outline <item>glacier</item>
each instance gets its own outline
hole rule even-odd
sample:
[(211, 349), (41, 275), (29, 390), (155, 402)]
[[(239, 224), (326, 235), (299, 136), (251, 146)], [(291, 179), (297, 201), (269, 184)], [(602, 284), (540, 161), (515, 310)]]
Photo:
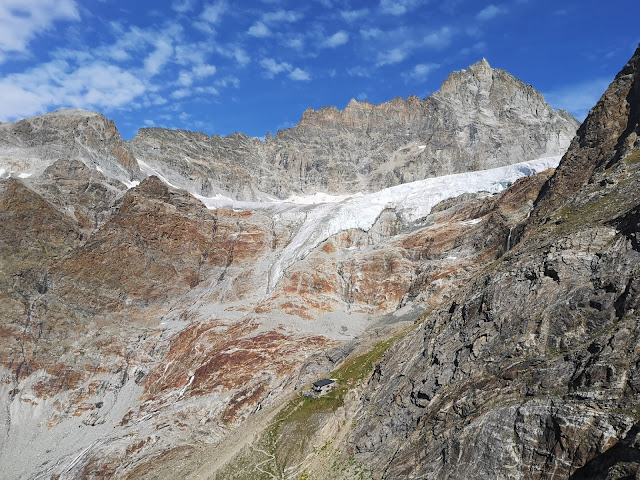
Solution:
[[(332, 236), (349, 229), (369, 230), (383, 211), (387, 209), (393, 209), (405, 224), (409, 224), (427, 216), (435, 205), (444, 200), (468, 193), (486, 192), (490, 194), (499, 193), (520, 178), (557, 167), (562, 156), (551, 156), (491, 169), (430, 178), (387, 188), (371, 194), (358, 193), (350, 196), (317, 193), (309, 197), (293, 196), (285, 200), (276, 200), (268, 202), (247, 202), (235, 201), (221, 195), (209, 198), (193, 194), (209, 208), (225, 208), (237, 210), (272, 209), (274, 218), (287, 214), (299, 215), (303, 221), (289, 244), (271, 266), (268, 280), (267, 293), (271, 292), (289, 267), (305, 257), (321, 243)], [(147, 168), (145, 173), (152, 173)]]

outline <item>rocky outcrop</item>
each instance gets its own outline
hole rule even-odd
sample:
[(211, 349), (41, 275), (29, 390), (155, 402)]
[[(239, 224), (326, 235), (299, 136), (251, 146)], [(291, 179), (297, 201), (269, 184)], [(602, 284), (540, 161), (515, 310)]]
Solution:
[(613, 167), (640, 147), (640, 84), (637, 80), (638, 66), (632, 59), (618, 74), (613, 82), (594, 107), (579, 129), (557, 172), (542, 191), (534, 217), (533, 225), (544, 221), (546, 215), (559, 207), (588, 181), (611, 182), (611, 178), (605, 176)]
[(299, 124), (262, 141), (239, 134), (222, 137), (164, 129), (142, 129), (128, 145), (133, 155), (148, 167), (147, 173), (156, 172), (175, 185), (208, 197), (220, 194), (243, 200), (262, 199), (275, 196), (282, 199), (294, 194), (371, 192), (396, 185), (442, 175), (491, 168), (564, 153), (579, 123), (566, 112), (553, 110), (536, 90), (503, 71), (491, 68), (485, 59), (463, 71), (453, 73), (443, 84), (441, 89), (424, 100), (412, 96), (405, 100), (400, 98), (378, 105), (352, 100), (342, 112), (334, 107), (305, 111)]
[(10, 123), (0, 124), (0, 178), (4, 175), (11, 174), (22, 177), (41, 174), (49, 165), (60, 159), (78, 160), (126, 184), (142, 178), (137, 162), (126, 147), (114, 123), (100, 114), (76, 109), (59, 111)]
[(640, 258), (637, 245), (640, 180), (637, 134), (637, 121), (640, 48), (587, 118), (554, 176), (547, 183), (526, 226), (523, 240), (438, 308), (388, 354), (376, 370), (361, 398), (361, 410), (347, 448), (380, 478), (627, 478), (637, 474), (640, 455), (637, 445), (639, 352)]

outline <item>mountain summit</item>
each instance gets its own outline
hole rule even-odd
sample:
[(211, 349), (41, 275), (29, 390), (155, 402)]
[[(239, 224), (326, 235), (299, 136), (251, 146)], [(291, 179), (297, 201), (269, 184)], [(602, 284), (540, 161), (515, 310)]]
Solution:
[(536, 90), (502, 70), (492, 69), (485, 59), (464, 70), (450, 75), (440, 90), (424, 100), (412, 96), (405, 100), (400, 98), (378, 105), (352, 100), (343, 111), (333, 107), (305, 111), (299, 124), (290, 129), (284, 130), (263, 142), (238, 134), (224, 138), (162, 129), (142, 129), (129, 144), (132, 154), (176, 185), (204, 196), (224, 195), (241, 200), (252, 200), (274, 196), (282, 199), (292, 195), (323, 193), (342, 194), (369, 192), (430, 177), (496, 167), (564, 153), (579, 123), (566, 112), (553, 110)]

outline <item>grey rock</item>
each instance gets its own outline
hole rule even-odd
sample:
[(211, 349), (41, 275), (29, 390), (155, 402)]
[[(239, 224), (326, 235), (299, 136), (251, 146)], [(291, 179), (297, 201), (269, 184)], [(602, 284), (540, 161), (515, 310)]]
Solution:
[(465, 70), (451, 74), (439, 91), (421, 101), (415, 95), (404, 100), (400, 98), (378, 105), (352, 100), (342, 112), (334, 107), (305, 111), (299, 124), (263, 141), (240, 134), (221, 137), (183, 131), (153, 128), (140, 130), (137, 136), (127, 144), (132, 155), (179, 187), (206, 196), (224, 194), (240, 200), (251, 200), (274, 196), (282, 199), (294, 194), (371, 192), (395, 185), (442, 175), (497, 167), (537, 158), (563, 154), (578, 126), (578, 122), (566, 112), (553, 110), (535, 89), (502, 70), (494, 69), (484, 59)]
[(381, 478), (578, 478), (634, 478), (638, 473), (640, 450), (637, 445), (640, 349), (640, 284), (640, 253), (635, 242), (638, 232), (637, 211), (640, 200), (640, 164), (637, 160), (640, 98), (640, 47), (583, 124), (556, 172), (543, 189), (520, 242), (491, 267), (474, 278), (449, 301), (434, 311), (415, 332), (405, 338), (379, 365), (361, 399), (361, 411), (348, 447)]

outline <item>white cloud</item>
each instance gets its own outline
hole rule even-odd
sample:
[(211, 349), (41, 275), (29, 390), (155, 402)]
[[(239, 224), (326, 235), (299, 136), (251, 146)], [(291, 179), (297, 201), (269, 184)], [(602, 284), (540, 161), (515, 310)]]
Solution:
[(154, 51), (145, 58), (144, 65), (145, 70), (148, 75), (153, 76), (159, 73), (162, 68), (166, 65), (173, 55), (174, 51), (173, 45), (163, 38), (157, 40)]
[(347, 43), (349, 39), (349, 36), (347, 32), (341, 30), (332, 35), (326, 39), (322, 43), (323, 47), (331, 48), (335, 48), (339, 46)]
[(175, 90), (175, 91), (171, 93), (171, 97), (175, 99), (181, 99), (187, 97), (191, 95), (191, 90), (187, 88), (183, 88), (181, 89)]
[(57, 60), (39, 66), (24, 73), (8, 75), (0, 81), (0, 120), (5, 121), (42, 113), (53, 108), (68, 107), (91, 109), (108, 110), (124, 107), (146, 92), (146, 86), (137, 76), (116, 66), (97, 61), (75, 69), (66, 62)]
[(1, 0), (0, 5), (0, 64), (6, 59), (7, 54), (14, 52), (25, 53), (30, 42), (39, 34), (52, 28), (57, 21), (80, 21), (80, 16), (75, 0)]
[(291, 71), (293, 67), (288, 63), (285, 62), (279, 63), (273, 58), (266, 58), (260, 61), (260, 66), (266, 70), (265, 75), (269, 78), (274, 78), (276, 75), (285, 71)]
[(427, 3), (420, 0), (381, 0), (379, 6), (380, 9), (383, 14), (390, 14), (396, 16), (402, 15), (412, 10), (421, 5)]
[(213, 3), (206, 6), (201, 14), (201, 18), (205, 21), (211, 24), (216, 24), (220, 22), (221, 17), (228, 9), (227, 1), (222, 0)]
[(567, 110), (569, 112), (581, 121), (586, 117), (589, 111), (597, 102), (608, 87), (611, 80), (608, 78), (602, 78), (571, 85), (564, 85), (544, 92), (544, 96), (547, 102), (555, 108)]
[(427, 79), (430, 73), (440, 67), (440, 65), (435, 63), (429, 63), (425, 64), (419, 64), (415, 65), (413, 69), (409, 72), (402, 75), (408, 80), (423, 81)]
[(366, 78), (370, 78), (372, 75), (371, 71), (368, 69), (360, 66), (356, 66), (348, 69), (346, 71), (349, 76), (355, 77)]
[(296, 81), (307, 81), (311, 80), (310, 74), (299, 68), (295, 68), (289, 75), (289, 78)]
[(361, 92), (356, 96), (356, 100), (359, 101), (366, 101), (368, 98), (368, 94), (365, 92)]
[(398, 63), (402, 61), (407, 57), (408, 53), (407, 49), (401, 48), (394, 48), (378, 54), (378, 60), (376, 64), (377, 66), (381, 66)]
[(221, 87), (221, 88), (225, 88), (229, 86), (233, 86), (235, 88), (239, 88), (240, 86), (240, 81), (237, 77), (231, 76), (226, 76), (226, 77), (219, 79), (214, 82), (215, 85)]
[(489, 20), (501, 14), (505, 13), (505, 10), (502, 8), (492, 4), (490, 4), (479, 12), (475, 17), (479, 20)]
[(304, 39), (300, 37), (292, 37), (294, 38), (289, 38), (283, 41), (284, 45), (294, 49), (301, 50), (304, 46)]
[(291, 23), (296, 22), (302, 18), (302, 16), (299, 12), (283, 10), (277, 10), (279, 11), (265, 13), (262, 17), (263, 22), (268, 23), (277, 23), (286, 22)]
[(370, 13), (369, 9), (365, 8), (355, 10), (344, 10), (339, 13), (345, 21), (349, 23), (353, 22), (369, 15)]
[(257, 23), (251, 26), (248, 30), (248, 34), (252, 36), (260, 38), (267, 37), (271, 35), (271, 31), (269, 29), (265, 24), (261, 22), (257, 22)]
[(265, 70), (265, 76), (268, 78), (272, 78), (281, 73), (288, 72), (288, 76), (291, 80), (298, 81), (310, 81), (311, 77), (309, 73), (286, 62), (279, 62), (272, 58), (264, 58), (259, 63), (261, 67)]
[(214, 95), (219, 95), (219, 91), (215, 88), (210, 86), (203, 86), (201, 87), (196, 87), (195, 90), (196, 93)]
[(218, 45), (215, 50), (219, 54), (225, 57), (235, 59), (240, 66), (244, 66), (250, 62), (250, 57), (243, 48), (237, 45), (228, 45), (226, 46)]
[(424, 46), (437, 49), (447, 47), (451, 42), (453, 32), (451, 28), (444, 26), (438, 30), (429, 34), (424, 37), (423, 42)]
[(196, 77), (201, 78), (211, 76), (216, 73), (217, 69), (214, 65), (200, 64), (193, 67), (193, 73)]
[(174, 0), (171, 6), (173, 10), (179, 13), (185, 13), (189, 11), (193, 10), (195, 1), (193, 0)]
[(184, 87), (189, 87), (193, 82), (193, 75), (189, 72), (181, 72), (178, 77), (177, 84)]
[(360, 34), (363, 38), (368, 39), (380, 37), (383, 33), (381, 29), (375, 28), (371, 28), (367, 29), (362, 29), (360, 30)]
[(460, 55), (465, 55), (481, 53), (486, 50), (487, 46), (486, 42), (482, 41), (478, 42), (469, 47), (466, 47), (460, 50)]

